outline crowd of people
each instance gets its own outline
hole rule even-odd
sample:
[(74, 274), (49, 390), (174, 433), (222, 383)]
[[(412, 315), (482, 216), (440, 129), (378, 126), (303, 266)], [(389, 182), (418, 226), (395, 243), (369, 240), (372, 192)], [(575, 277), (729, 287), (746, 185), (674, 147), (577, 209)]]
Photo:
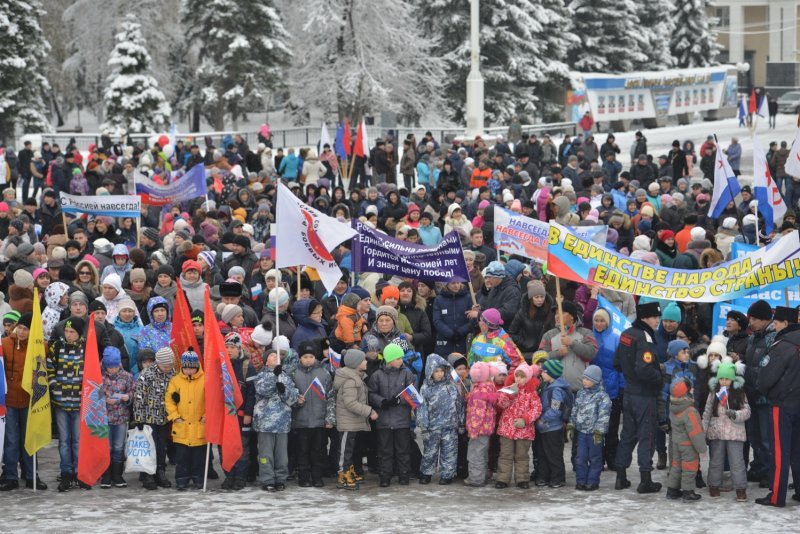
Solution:
[[(710, 498), (734, 489), (737, 501), (746, 501), (748, 482), (771, 491), (758, 504), (784, 506), (790, 466), (795, 482), (800, 471), (800, 376), (798, 311), (756, 300), (746, 314), (729, 312), (724, 336), (711, 335), (711, 303), (659, 301), (553, 278), (528, 259), (495, 249), (493, 230), (496, 207), (570, 226), (608, 225), (607, 247), (643, 262), (684, 269), (708, 268), (729, 259), (732, 242), (767, 244), (796, 229), (794, 179), (785, 175), (785, 143), (770, 152), (770, 163), (790, 207), (781, 226), (765, 235), (748, 186), (717, 220), (709, 216), (715, 145), (711, 137), (695, 152), (693, 141), (674, 141), (670, 151), (653, 159), (644, 135), (637, 131), (628, 166), (612, 134), (599, 145), (590, 129), (556, 143), (548, 136), (514, 132), (506, 138), (445, 142), (431, 136), (379, 139), (368, 156), (343, 163), (330, 147), (277, 150), (265, 136), (252, 149), (242, 136), (204, 143), (146, 144), (107, 138), (87, 151), (47, 144), (5, 151), (7, 185), (0, 203), (0, 282), (8, 413), (0, 491), (48, 485), (33, 476), (33, 460), (23, 448), (30, 396), (20, 387), (32, 317), (34, 288), (38, 288), (47, 348), (46, 361), (59, 444), (58, 491), (90, 487), (76, 479), (80, 398), (88, 327), (93, 313), (110, 428), (111, 465), (100, 481), (101, 488), (125, 487), (125, 440), (128, 427), (150, 425), (157, 454), (156, 474), (139, 476), (144, 489), (189, 488), (219, 477), (214, 467), (205, 472), (203, 340), (207, 321), (220, 327), (244, 401), (238, 412), (244, 453), (224, 478), (221, 488), (236, 491), (255, 483), (267, 492), (283, 491), (290, 479), (302, 487), (322, 487), (329, 476), (340, 489), (358, 489), (369, 471), (384, 488), (393, 482), (448, 485), (460, 478), (469, 486), (560, 488), (566, 483), (565, 455), (576, 475), (576, 491), (597, 491), (603, 470), (616, 472), (615, 489), (630, 488), (627, 472), (636, 445), (640, 493), (659, 493), (652, 470), (668, 470), (666, 497), (694, 501), (707, 483)], [(331, 251), (344, 274), (330, 293), (310, 273), (276, 268), (269, 240), (279, 179), (305, 203), (344, 222), (354, 218), (397, 239), (433, 246), (452, 230), (460, 235), (470, 279), (438, 283), (353, 271), (348, 241)], [(132, 194), (136, 172), (165, 183), (198, 165), (205, 166), (209, 195), (163, 208), (142, 206), (141, 219), (64, 215), (58, 203), (59, 192), (100, 195)], [(175, 355), (169, 345), (178, 283), (187, 300), (199, 346)], [(611, 310), (598, 304), (601, 295), (634, 324), (620, 334), (611, 328)], [(725, 151), (735, 172), (742, 152), (735, 139)], [(408, 402), (404, 393), (411, 384), (420, 391), (421, 403)], [(711, 462), (705, 479), (698, 459), (708, 448)], [(203, 308), (208, 287), (215, 309)]]

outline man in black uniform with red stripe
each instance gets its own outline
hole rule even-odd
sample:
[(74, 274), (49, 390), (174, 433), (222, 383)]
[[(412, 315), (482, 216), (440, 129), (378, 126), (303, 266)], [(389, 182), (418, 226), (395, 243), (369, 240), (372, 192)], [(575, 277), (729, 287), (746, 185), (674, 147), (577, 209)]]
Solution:
[(655, 444), (655, 436), (657, 425), (657, 404), (663, 385), (655, 341), (655, 331), (660, 321), (661, 311), (658, 302), (649, 302), (637, 305), (636, 311), (637, 317), (633, 325), (622, 333), (615, 357), (614, 367), (623, 373), (626, 385), (623, 401), (623, 429), (617, 451), (615, 462), (617, 473), (615, 489), (620, 490), (631, 486), (626, 476), (626, 469), (631, 465), (633, 450), (638, 441), (637, 457), (641, 480), (637, 488), (638, 493), (655, 493), (661, 490), (661, 484), (652, 482), (651, 473), (653, 469), (652, 460)]
[(795, 484), (795, 493), (792, 498), (800, 501), (800, 494), (797, 485), (800, 480), (800, 325), (798, 325), (798, 312), (793, 308), (778, 306), (775, 311), (773, 321), (777, 334), (774, 341), (761, 361), (757, 382), (757, 387), (768, 399), (771, 405), (771, 422), (772, 426), (770, 454), (771, 458), (769, 481), (771, 491), (766, 497), (756, 499), (756, 503), (767, 506), (785, 507), (790, 466)]

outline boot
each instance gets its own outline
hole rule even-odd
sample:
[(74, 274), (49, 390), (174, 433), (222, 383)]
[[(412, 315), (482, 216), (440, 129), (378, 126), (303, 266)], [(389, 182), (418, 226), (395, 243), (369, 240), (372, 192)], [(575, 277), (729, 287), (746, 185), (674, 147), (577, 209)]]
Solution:
[(111, 471), (112, 469), (110, 465), (102, 475), (100, 485), (101, 489), (108, 489), (112, 487), (112, 480)]
[(709, 486), (709, 497), (714, 498), (719, 498), (721, 493), (719, 487)]
[(737, 489), (736, 492), (736, 501), (739, 502), (747, 502), (747, 498), (746, 489)]
[[(36, 479), (36, 488), (39, 490), (44, 490), (48, 489), (48, 485), (41, 481), (40, 477), (37, 474)], [(28, 479), (25, 484), (27, 489), (33, 489), (34, 482), (32, 479)]]
[(234, 478), (230, 476), (226, 476), (226, 477), (222, 484), (221, 485), (221, 489), (226, 490), (232, 490), (234, 485)]
[(666, 493), (666, 498), (670, 500), (674, 500), (679, 499), (682, 495), (681, 489), (671, 488), (668, 487)]
[(310, 471), (297, 471), (297, 478), (299, 487), (305, 488), (312, 487)]
[(667, 456), (666, 452), (662, 453), (663, 452), (659, 452), (656, 467), (658, 470), (662, 470), (666, 469), (667, 461)]
[(683, 491), (683, 493), (682, 497), (683, 501), (691, 502), (696, 501), (701, 499), (701, 495), (697, 494), (692, 490), (688, 490), (690, 491)]
[(349, 470), (347, 471), (339, 471), (337, 477), (337, 488), (342, 489), (354, 490), (358, 489), (358, 485), (351, 475)]
[(61, 473), (61, 479), (57, 488), (59, 492), (65, 492), (69, 491), (72, 486), (72, 474), (68, 473)]
[(235, 491), (239, 491), (245, 489), (247, 484), (246, 479), (237, 477), (234, 480), (232, 489)]
[[(207, 474), (207, 478), (210, 480), (215, 480), (219, 479), (219, 475), (215, 470), (211, 464), (209, 464), (209, 466)], [(169, 487), (171, 486), (167, 486), (165, 487)]]
[(641, 494), (652, 493), (656, 493), (660, 491), (662, 487), (661, 483), (652, 482), (651, 476), (651, 472), (640, 472), (640, 483), (637, 488), (637, 492)]
[(617, 475), (615, 485), (615, 490), (620, 490), (625, 489), (630, 487), (631, 485), (630, 481), (626, 478), (626, 471), (623, 467), (617, 470)]
[(153, 475), (148, 475), (150, 474), (143, 473), (144, 477), (142, 481), (144, 489), (149, 490), (155, 490), (159, 487)]
[(167, 488), (173, 487), (171, 483), (167, 478), (165, 473), (165, 469), (157, 469), (155, 476), (155, 480), (158, 487)]
[(421, 475), (419, 481), (420, 484), (425, 485), (430, 483), (432, 478), (431, 475)]
[(127, 483), (123, 477), (124, 468), (125, 464), (121, 462), (112, 463), (111, 471), (112, 481), (114, 487), (121, 488), (127, 487)]
[(696, 486), (699, 490), (700, 489), (707, 487), (707, 485), (704, 481), (703, 479), (702, 472), (698, 469), (696, 476)]
[(354, 465), (351, 465), (347, 471), (350, 476), (354, 482), (359, 483), (363, 482), (364, 481), (364, 477), (356, 472)]
[(19, 480), (9, 480), (5, 479), (0, 482), (0, 491), (6, 492), (7, 491), (11, 491), (19, 488)]

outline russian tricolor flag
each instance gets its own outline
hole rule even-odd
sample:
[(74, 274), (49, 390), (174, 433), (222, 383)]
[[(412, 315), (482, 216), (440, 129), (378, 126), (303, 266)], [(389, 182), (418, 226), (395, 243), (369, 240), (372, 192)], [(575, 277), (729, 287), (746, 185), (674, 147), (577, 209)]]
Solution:
[(342, 356), (336, 352), (332, 349), (329, 349), (329, 361), (332, 368), (337, 369), (341, 367), (342, 363)]
[(325, 389), (323, 385), (319, 379), (315, 377), (312, 381), (307, 391), (310, 390), (320, 398), (323, 402), (326, 398), (326, 394)]
[(404, 389), (399, 395), (406, 402), (410, 405), (412, 409), (415, 409), (422, 405), (423, 399), (413, 384), (411, 384)]
[(719, 391), (717, 393), (717, 397), (721, 406), (727, 407), (728, 403), (728, 396), (727, 387), (723, 386), (721, 386)]

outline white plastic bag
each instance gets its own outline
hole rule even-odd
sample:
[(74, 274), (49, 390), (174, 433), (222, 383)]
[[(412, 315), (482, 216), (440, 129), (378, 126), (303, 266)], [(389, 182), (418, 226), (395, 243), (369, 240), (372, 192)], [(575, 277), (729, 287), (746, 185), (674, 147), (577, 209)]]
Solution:
[(128, 473), (143, 472), (151, 475), (155, 473), (157, 468), (157, 461), (154, 440), (152, 436), (152, 428), (148, 425), (144, 425), (142, 431), (136, 428), (128, 430), (126, 448), (126, 454), (127, 458), (125, 472)]

